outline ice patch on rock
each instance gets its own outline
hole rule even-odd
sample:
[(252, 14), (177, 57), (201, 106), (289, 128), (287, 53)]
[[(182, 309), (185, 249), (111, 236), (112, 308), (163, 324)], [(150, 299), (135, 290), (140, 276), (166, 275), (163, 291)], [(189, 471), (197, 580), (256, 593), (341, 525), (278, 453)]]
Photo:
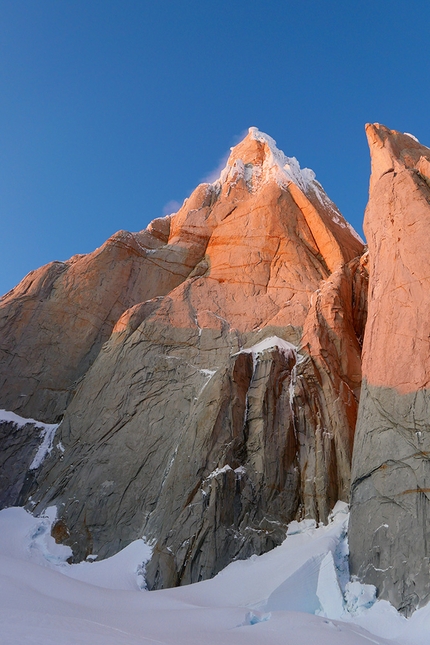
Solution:
[(39, 518), (35, 518), (36, 522), (34, 528), (30, 533), (29, 538), (29, 544), (28, 548), (31, 555), (31, 560), (36, 563), (44, 566), (53, 565), (54, 567), (65, 565), (68, 558), (72, 556), (72, 548), (61, 544), (57, 544), (51, 533), (51, 528), (57, 517), (57, 508), (53, 506), (47, 508)]
[[(42, 463), (48, 454), (50, 454), (52, 450), (55, 433), (59, 425), (60, 424), (45, 424), (45, 426), (42, 430), (41, 434), (42, 442), (32, 462), (29, 467), (29, 470), (34, 470), (38, 468)], [(64, 452), (64, 447), (62, 451)]]
[(207, 480), (212, 479), (220, 475), (233, 470), (230, 465), (228, 465), (228, 464), (221, 468), (218, 468), (211, 472), (206, 479)]
[(215, 374), (217, 370), (203, 369), (198, 370), (205, 376), (209, 378), (209, 379)]
[(297, 351), (297, 347), (291, 343), (280, 338), (276, 336), (272, 336), (263, 340), (251, 347), (242, 349), (239, 353), (246, 353), (259, 354), (268, 349), (271, 349), (276, 347), (287, 352), (293, 351), (295, 354)]
[[(295, 345), (276, 336), (272, 336), (262, 340), (249, 348), (243, 348), (238, 352), (232, 355), (235, 356), (242, 354), (252, 354), (254, 365), (254, 371), (256, 366), (257, 357), (265, 351), (267, 350), (276, 348), (285, 354), (294, 353), (296, 365), (306, 359), (298, 353), (298, 349)], [(294, 378), (295, 374), (292, 375)]]
[(246, 468), (242, 466), (239, 466), (234, 470), (235, 474), (241, 477), (241, 476), (246, 474)]

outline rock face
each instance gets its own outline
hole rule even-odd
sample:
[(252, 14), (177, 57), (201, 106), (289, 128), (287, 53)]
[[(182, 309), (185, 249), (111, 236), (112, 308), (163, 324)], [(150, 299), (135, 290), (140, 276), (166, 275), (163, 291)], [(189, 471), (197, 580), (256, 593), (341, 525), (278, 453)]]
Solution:
[(31, 419), (24, 419), (13, 413), (0, 410), (0, 508), (17, 505), (22, 498), (24, 486), (29, 484), (33, 472), (38, 468), (46, 453), (52, 449), (52, 439), (58, 426), (54, 424), (44, 424)]
[(430, 538), (430, 427), (430, 352), (429, 347), (430, 285), (429, 256), (426, 241), (430, 235), (430, 150), (411, 137), (376, 124), (367, 126), (372, 162), (369, 203), (366, 212), (364, 226), (369, 248), (369, 314), (363, 349), (363, 383), (354, 449), (350, 541), (352, 573), (378, 587), (380, 597), (387, 599), (407, 615), (428, 601), (430, 592), (429, 542)]
[(0, 299), (0, 407), (52, 423), (63, 413), (79, 378), (83, 376), (98, 354), (103, 343), (108, 339), (117, 320), (126, 309), (149, 298), (167, 293), (186, 278), (191, 268), (187, 250), (179, 244), (172, 249), (166, 245), (170, 224), (170, 217), (153, 221), (148, 229), (137, 234), (120, 231), (109, 239), (101, 248), (86, 256), (75, 256), (66, 262), (54, 262), (31, 273), (15, 288)]
[[(294, 518), (311, 517), (324, 521), (336, 500), (348, 498), (352, 445), (361, 379), (360, 354), (366, 316), (367, 270), (362, 244), (308, 169), (301, 170), (296, 160), (285, 157), (271, 138), (252, 127), (244, 140), (234, 148), (218, 182), (200, 185), (169, 222), (168, 235), (152, 243), (153, 229), (126, 239), (140, 248), (131, 260), (128, 250), (122, 262), (133, 267), (137, 277), (131, 281), (128, 273), (114, 282), (109, 272), (100, 284), (112, 298), (102, 311), (111, 311), (123, 284), (127, 292), (103, 329), (110, 338), (102, 347), (101, 325), (80, 352), (73, 369), (63, 375), (65, 393), (46, 398), (43, 374), (64, 373), (51, 361), (36, 332), (29, 327), (21, 342), (38, 349), (40, 382), (29, 374), (28, 409), (49, 420), (62, 409), (76, 378), (85, 372), (58, 428), (52, 451), (24, 486), (20, 501), (30, 499), (35, 513), (54, 503), (60, 511), (55, 534), (72, 546), (77, 561), (92, 552), (104, 558), (143, 534), (154, 543), (154, 554), (146, 572), (150, 588), (189, 583), (212, 576), (233, 559), (263, 552), (283, 541), (287, 524)], [(31, 300), (31, 311), (49, 311), (50, 291)], [(19, 370), (8, 395), (16, 410), (21, 408)], [(73, 263), (56, 278), (63, 294)], [(22, 287), (6, 301), (9, 307), (20, 307)], [(80, 311), (81, 300), (74, 301), (74, 317)], [(61, 351), (68, 357), (75, 351), (65, 346)]]

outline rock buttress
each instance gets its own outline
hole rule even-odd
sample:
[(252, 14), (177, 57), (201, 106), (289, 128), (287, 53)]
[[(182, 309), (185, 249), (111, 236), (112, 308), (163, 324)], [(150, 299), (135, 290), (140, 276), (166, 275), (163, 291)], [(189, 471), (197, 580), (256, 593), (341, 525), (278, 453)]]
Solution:
[(363, 382), (354, 448), (352, 479), (350, 535), (351, 571), (363, 581), (376, 585), (380, 597), (388, 600), (407, 615), (428, 601), (430, 592), (430, 391), (429, 387), (430, 375), (430, 263), (426, 241), (430, 235), (430, 150), (417, 142), (414, 138), (376, 124), (367, 126), (372, 162), (369, 202), (367, 207), (364, 226), (369, 248), (369, 309), (363, 349)]

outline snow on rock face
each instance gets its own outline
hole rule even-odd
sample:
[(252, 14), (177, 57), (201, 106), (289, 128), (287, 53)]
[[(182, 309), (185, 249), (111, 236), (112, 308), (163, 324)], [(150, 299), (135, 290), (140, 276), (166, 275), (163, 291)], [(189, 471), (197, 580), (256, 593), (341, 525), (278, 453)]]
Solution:
[(230, 149), (233, 154), (227, 162), (219, 177), (214, 183), (227, 181), (242, 178), (247, 182), (257, 179), (259, 184), (273, 179), (277, 180), (282, 186), (292, 182), (299, 186), (303, 191), (307, 192), (315, 181), (315, 173), (309, 168), (301, 169), (298, 160), (294, 157), (287, 157), (282, 151), (277, 148), (275, 139), (251, 126), (247, 139), (265, 144), (265, 154), (249, 163), (240, 158), (235, 158), (235, 151), (240, 145)]
[(21, 492), (25, 483), (27, 473), (40, 467), (52, 449), (54, 436), (59, 424), (46, 424), (31, 418), (25, 418), (6, 410), (0, 410), (0, 508), (22, 503), (20, 499)]
[[(348, 231), (358, 243), (363, 244), (363, 240), (348, 222), (344, 219), (336, 205), (330, 199), (321, 185), (316, 179), (314, 171), (309, 168), (301, 168), (298, 160), (294, 157), (288, 157), (277, 147), (274, 138), (252, 126), (245, 139), (231, 149), (231, 153), (224, 168), (216, 181), (211, 184), (211, 188), (218, 194), (226, 187), (228, 192), (242, 181), (249, 193), (257, 193), (264, 186), (270, 183), (274, 183), (284, 190), (290, 191), (296, 201), (296, 190), (302, 194), (302, 199), (311, 201), (304, 208), (312, 207), (323, 210), (328, 218), (337, 226)], [(301, 209), (303, 204), (299, 203)]]
[(39, 468), (48, 454), (52, 451), (54, 436), (59, 424), (45, 424), (41, 434), (42, 438), (42, 442), (32, 462), (29, 467), (29, 470), (33, 470)]
[(274, 172), (278, 175), (278, 179), (283, 183), (291, 181), (297, 185), (305, 192), (307, 192), (315, 180), (315, 174), (311, 169), (307, 168), (301, 169), (298, 160), (294, 157), (288, 157), (280, 150), (276, 147), (276, 142), (272, 137), (260, 131), (255, 127), (250, 127), (249, 132), (252, 139), (262, 142), (268, 146), (270, 153), (266, 158), (264, 171), (267, 178)]
[(51, 430), (54, 426), (58, 428), (58, 424), (47, 424), (36, 420), (31, 418), (25, 418), (16, 414), (13, 412), (5, 410), (0, 410), (0, 422), (10, 423), (14, 424), (20, 428), (28, 424), (31, 424), (38, 428), (41, 428), (47, 431)]
[(287, 157), (276, 145), (276, 141), (270, 136), (260, 131), (255, 127), (251, 127), (245, 139), (233, 148), (227, 162), (218, 179), (212, 183), (212, 187), (219, 192), (222, 186), (229, 185), (229, 190), (243, 180), (249, 192), (253, 193), (259, 191), (261, 187), (271, 182), (275, 183), (286, 191), (291, 187), (297, 187), (305, 196), (324, 210), (336, 225), (349, 231), (357, 241), (363, 244), (363, 240), (344, 218), (336, 206), (327, 195), (321, 185), (316, 179), (314, 171), (308, 168), (301, 168), (298, 160), (294, 157)]
[[(264, 145), (264, 153), (254, 158), (248, 153), (245, 160), (235, 155), (242, 153), (242, 143), (231, 149), (232, 153), (220, 175), (219, 179), (213, 183), (237, 182), (241, 177), (248, 183), (250, 188), (254, 188), (273, 179), (281, 186), (286, 186), (291, 182), (295, 183), (305, 193), (312, 189), (324, 192), (321, 187), (315, 179), (315, 173), (309, 168), (301, 169), (299, 162), (295, 157), (287, 157), (282, 151), (277, 148), (275, 140), (255, 127), (250, 127), (247, 139), (258, 142)], [(247, 163), (249, 157), (253, 160)]]
[(32, 425), (36, 428), (41, 430), (40, 436), (42, 441), (29, 467), (30, 470), (38, 469), (48, 454), (52, 451), (54, 436), (59, 424), (48, 424), (29, 418), (22, 417), (10, 411), (0, 410), (0, 423), (11, 423), (20, 429), (28, 425)]
[(413, 139), (416, 143), (420, 143), (417, 137), (410, 133), (405, 132), (404, 134), (407, 136), (408, 136)]
[[(263, 552), (284, 540), (287, 523), (301, 512), (324, 521), (337, 498), (347, 499), (349, 446), (354, 424), (354, 402), (342, 379), (345, 371), (351, 383), (349, 365), (338, 366), (336, 351), (343, 343), (324, 333), (322, 372), (327, 373), (327, 361), (336, 363), (328, 379), (315, 380), (315, 366), (309, 359), (300, 363), (294, 347), (302, 346), (301, 333), (311, 312), (313, 296), (331, 274), (361, 253), (363, 248), (346, 229), (338, 226), (328, 210), (302, 190), (314, 181), (295, 161), (285, 159), (272, 143), (257, 140), (253, 130), (231, 154), (231, 177), (222, 186), (200, 185), (169, 222), (161, 222), (135, 237), (120, 232), (78, 271), (80, 260), (73, 262), (73, 285), (87, 284), (87, 270), (93, 277), (91, 296), (84, 303), (69, 294), (70, 272), (55, 278), (55, 293), (67, 299), (68, 324), (82, 323), (79, 334), (65, 333), (62, 361), (69, 362), (92, 320), (85, 315), (92, 299), (103, 300), (103, 308), (90, 313), (103, 320), (112, 295), (120, 293), (125, 306), (123, 277), (106, 270), (106, 260), (118, 269), (125, 247), (132, 307), (123, 313), (115, 308), (112, 317), (117, 319), (112, 337), (101, 349), (65, 413), (50, 456), (29, 474), (23, 494), (38, 511), (55, 502), (69, 534), (64, 538), (72, 547), (77, 561), (93, 550), (102, 558), (144, 533), (159, 542), (147, 570), (150, 588), (186, 583), (213, 575), (234, 558)], [(339, 320), (350, 320), (349, 289), (315, 311), (316, 334), (328, 310)], [(35, 342), (27, 353), (19, 346), (19, 357), (37, 352), (49, 366), (53, 357), (40, 346), (39, 325), (19, 335)], [(137, 264), (147, 263), (146, 243), (151, 252), (149, 291), (144, 290)], [(48, 345), (62, 346), (63, 319), (55, 319)], [(37, 305), (52, 317), (52, 292), (37, 292)], [(57, 360), (55, 356), (48, 380), (57, 384)], [(302, 356), (321, 345), (314, 337)], [(263, 186), (265, 168), (276, 177)], [(210, 479), (209, 474), (228, 465), (232, 468)], [(348, 324), (346, 345), (356, 330)], [(37, 396), (52, 397), (41, 385)], [(45, 412), (37, 419), (56, 420)], [(44, 455), (52, 444), (47, 435)], [(62, 298), (56, 304), (64, 311)], [(104, 482), (115, 482), (108, 490)]]
[(273, 176), (281, 187), (288, 187), (291, 182), (297, 186), (306, 194), (315, 196), (322, 206), (328, 210), (334, 222), (342, 228), (347, 228), (352, 235), (360, 242), (363, 243), (362, 239), (349, 223), (344, 219), (336, 206), (330, 199), (316, 178), (314, 171), (308, 168), (301, 168), (298, 160), (294, 157), (287, 157), (282, 151), (277, 148), (275, 140), (267, 134), (260, 132), (255, 126), (248, 129), (252, 139), (266, 144), (270, 152), (264, 160), (262, 173), (263, 181), (267, 181)]
[(297, 347), (291, 343), (280, 338), (276, 336), (271, 336), (259, 342), (251, 347), (242, 349), (240, 353), (246, 353), (259, 354), (268, 349), (271, 349), (276, 347), (282, 350), (289, 352), (293, 351), (295, 354), (297, 350)]
[[(255, 372), (258, 357), (267, 350), (278, 349), (283, 354), (287, 356), (292, 354), (294, 355), (295, 363), (297, 364), (304, 360), (303, 357), (298, 354), (298, 349), (296, 346), (289, 342), (276, 336), (272, 336), (267, 338), (266, 338), (252, 346), (247, 348), (243, 348), (237, 353), (234, 356), (241, 354), (252, 354), (254, 369)], [(295, 367), (293, 367), (292, 380), (292, 385), (296, 377), (296, 372)]]

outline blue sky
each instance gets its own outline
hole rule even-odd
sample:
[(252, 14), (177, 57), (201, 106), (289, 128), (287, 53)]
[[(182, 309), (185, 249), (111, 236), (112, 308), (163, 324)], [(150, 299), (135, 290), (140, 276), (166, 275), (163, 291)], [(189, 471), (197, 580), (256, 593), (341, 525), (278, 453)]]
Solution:
[(302, 165), (311, 168), (346, 218), (360, 231), (368, 190), (369, 162), (363, 124), (375, 120), (395, 129), (410, 132), (430, 147), (429, 92), (429, 47), (430, 3), (426, 0), (410, 2), (367, 0), (344, 2), (309, 0), (295, 1), (187, 0), (0, 0), (0, 214), (1, 248), (0, 293), (6, 292), (29, 271), (50, 261), (92, 251), (118, 229), (139, 230), (164, 213), (169, 203), (182, 201), (213, 169), (252, 124), (271, 135), (288, 156), (296, 156)]

